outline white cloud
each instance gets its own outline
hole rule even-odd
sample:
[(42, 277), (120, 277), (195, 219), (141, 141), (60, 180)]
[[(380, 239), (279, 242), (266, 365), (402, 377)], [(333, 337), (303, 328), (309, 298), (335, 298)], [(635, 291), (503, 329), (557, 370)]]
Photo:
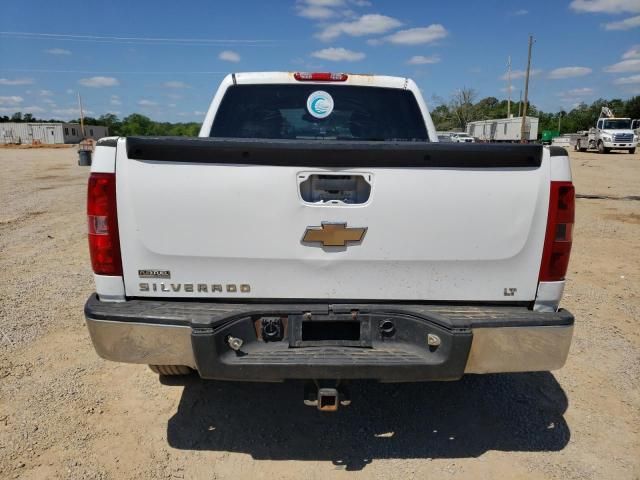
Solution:
[(609, 66), (604, 69), (606, 72), (615, 73), (619, 73), (640, 71), (640, 58), (630, 58)]
[(72, 89), (67, 89), (66, 92), (68, 94), (73, 94), (76, 92)]
[[(512, 70), (511, 73), (511, 80), (517, 80), (515, 79), (525, 78), (526, 74), (526, 70)], [(531, 69), (530, 72), (530, 76), (534, 76), (539, 75), (543, 71), (539, 69)], [(508, 73), (504, 73), (500, 78), (503, 80), (508, 80)]]
[(54, 93), (50, 90), (43, 89), (39, 91), (39, 95), (42, 96), (52, 96), (53, 94)]
[(86, 87), (97, 88), (117, 86), (119, 85), (119, 80), (113, 77), (97, 76), (85, 78), (79, 80), (79, 84)]
[(226, 50), (219, 53), (218, 57), (219, 59), (225, 61), (233, 62), (235, 63), (240, 62), (241, 58), (239, 54), (236, 52), (230, 50)]
[(439, 63), (441, 60), (439, 56), (435, 55), (429, 56), (417, 55), (410, 58), (407, 63), (412, 65), (416, 65), (431, 64)]
[(117, 95), (112, 95), (110, 99), (110, 104), (116, 106), (118, 106), (122, 104), (122, 103), (119, 96)]
[(587, 67), (572, 66), (557, 68), (551, 71), (548, 76), (551, 79), (563, 79), (582, 76), (590, 74), (592, 71), (592, 69)]
[(394, 18), (378, 14), (366, 14), (351, 22), (341, 22), (329, 25), (315, 36), (324, 41), (330, 41), (344, 34), (355, 37), (378, 34), (382, 34), (392, 29), (400, 26), (403, 23)]
[(579, 13), (603, 13), (614, 14), (624, 12), (640, 12), (640, 2), (637, 0), (573, 0), (570, 5), (570, 8)]
[(302, 17), (317, 20), (325, 20), (332, 17), (336, 15), (336, 12), (330, 8), (323, 6), (302, 4), (297, 6), (297, 14)]
[(615, 79), (613, 83), (617, 85), (631, 85), (640, 84), (640, 74), (636, 75), (632, 75), (632, 76)]
[(53, 55), (71, 55), (71, 51), (66, 49), (58, 48), (51, 48), (53, 49), (48, 49), (44, 50), (45, 53)]
[(193, 115), (201, 116), (206, 114), (206, 112), (204, 111), (193, 111)]
[(361, 52), (357, 52), (345, 49), (346, 48), (328, 48), (316, 51), (311, 54), (313, 57), (325, 60), (332, 61), (358, 61), (364, 59), (366, 55)]
[(513, 13), (514, 16), (521, 16), (526, 15), (530, 12), (529, 11), (525, 9), (521, 9), (514, 12)]
[(362, 7), (369, 7), (373, 4), (367, 0), (297, 0), (296, 5), (297, 15), (314, 20), (326, 20), (338, 16), (349, 18), (354, 18), (359, 15), (347, 6)]
[(42, 113), (46, 111), (46, 109), (38, 106), (26, 106), (28, 107), (23, 107), (26, 112), (33, 113)]
[(634, 45), (628, 50), (623, 54), (622, 58), (625, 59), (636, 58), (640, 58), (640, 45)]
[(9, 78), (0, 78), (0, 85), (11, 86), (22, 85), (26, 85), (33, 84), (34, 82), (35, 81), (31, 78), (7, 79)]
[(170, 94), (166, 94), (167, 97), (173, 99), (173, 100), (177, 100), (183, 98), (183, 96), (179, 94), (172, 93)]
[(50, 106), (54, 107), (56, 106), (55, 102), (51, 99), (49, 98), (46, 98), (42, 99), (43, 102), (48, 104)]
[(344, 5), (344, 0), (304, 0), (304, 3), (314, 6), (335, 7)]
[(23, 97), (17, 96), (0, 96), (0, 105), (17, 105), (23, 102), (24, 101)]
[(167, 107), (174, 108), (177, 106), (175, 103), (171, 103), (167, 105), (169, 106)]
[(145, 99), (141, 99), (136, 103), (140, 106), (145, 107), (153, 107), (158, 105), (157, 102)]
[(187, 84), (181, 81), (167, 81), (162, 84), (163, 87), (168, 88), (179, 89), (190, 88), (190, 85)]
[[(70, 107), (68, 108), (55, 109), (51, 111), (53, 114), (58, 115), (69, 118), (73, 118), (75, 119), (80, 117), (79, 111), (77, 107)], [(83, 110), (84, 115), (89, 115), (95, 113), (90, 110)]]
[(580, 88), (576, 88), (558, 93), (558, 96), (569, 98), (578, 98), (591, 95), (594, 93), (594, 89), (587, 87)]
[(407, 45), (413, 45), (430, 43), (446, 37), (449, 34), (442, 24), (433, 24), (426, 27), (413, 28), (399, 31), (384, 38), (384, 40), (394, 44)]
[(606, 23), (604, 26), (605, 30), (627, 30), (638, 27), (640, 26), (640, 15), (638, 16), (630, 17), (624, 20), (620, 21)]

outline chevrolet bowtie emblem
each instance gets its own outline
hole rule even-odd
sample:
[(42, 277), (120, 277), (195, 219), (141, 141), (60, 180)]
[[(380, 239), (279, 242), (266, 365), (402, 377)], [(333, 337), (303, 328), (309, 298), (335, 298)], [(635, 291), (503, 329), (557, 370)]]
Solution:
[(367, 230), (367, 227), (357, 228), (348, 228), (346, 223), (325, 223), (323, 222), (320, 227), (307, 227), (303, 238), (303, 242), (314, 243), (320, 243), (324, 246), (347, 246), (347, 242), (361, 242)]

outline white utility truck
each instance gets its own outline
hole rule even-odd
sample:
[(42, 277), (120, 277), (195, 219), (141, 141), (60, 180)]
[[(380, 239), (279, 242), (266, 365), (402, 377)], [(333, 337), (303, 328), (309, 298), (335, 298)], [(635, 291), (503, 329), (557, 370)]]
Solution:
[(97, 353), (108, 360), (146, 364), (162, 375), (196, 372), (203, 378), (243, 381), (306, 380), (305, 403), (329, 411), (349, 402), (344, 383), (352, 378), (392, 382), (458, 379), (465, 374), (554, 370), (564, 365), (572, 338), (574, 316), (558, 307), (563, 292), (572, 239), (574, 192), (566, 150), (535, 145), (438, 144), (435, 129), (417, 85), (407, 78), (372, 75), (274, 72), (228, 74), (217, 90), (197, 138), (113, 137), (97, 142), (88, 183), (89, 245), (97, 290), (85, 304), (86, 321)]
[(626, 150), (631, 154), (635, 153), (638, 141), (638, 137), (632, 128), (632, 123), (630, 118), (616, 118), (611, 110), (606, 107), (602, 107), (600, 117), (597, 121), (596, 127), (584, 132), (577, 139), (574, 147), (576, 151), (596, 150), (600, 153), (608, 153), (612, 150)]

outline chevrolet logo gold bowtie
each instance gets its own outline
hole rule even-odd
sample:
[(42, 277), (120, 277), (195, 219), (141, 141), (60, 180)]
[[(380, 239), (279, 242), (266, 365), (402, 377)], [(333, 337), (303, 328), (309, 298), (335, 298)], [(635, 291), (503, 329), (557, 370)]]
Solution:
[(367, 230), (367, 227), (356, 228), (352, 227), (348, 228), (346, 223), (325, 223), (323, 222), (320, 227), (307, 227), (303, 238), (303, 242), (314, 243), (320, 243), (324, 246), (347, 246), (348, 242), (361, 242)]

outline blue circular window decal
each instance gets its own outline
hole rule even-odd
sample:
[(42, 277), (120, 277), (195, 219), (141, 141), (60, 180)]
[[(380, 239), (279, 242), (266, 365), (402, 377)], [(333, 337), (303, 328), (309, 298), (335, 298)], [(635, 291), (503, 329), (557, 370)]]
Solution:
[(307, 109), (312, 116), (320, 119), (328, 117), (332, 113), (334, 106), (334, 101), (330, 94), (324, 91), (315, 91), (308, 96), (307, 103)]

